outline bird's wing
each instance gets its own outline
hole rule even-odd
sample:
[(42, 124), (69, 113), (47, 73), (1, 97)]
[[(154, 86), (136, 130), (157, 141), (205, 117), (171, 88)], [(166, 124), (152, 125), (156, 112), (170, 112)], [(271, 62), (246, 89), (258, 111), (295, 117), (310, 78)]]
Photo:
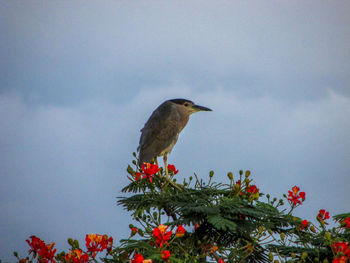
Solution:
[(151, 161), (154, 157), (159, 155), (162, 151), (171, 145), (177, 138), (177, 136), (180, 131), (176, 124), (176, 121), (172, 117), (172, 108), (170, 103), (163, 103), (154, 111), (142, 130), (141, 131), (142, 133), (140, 139), (139, 148), (139, 163)]

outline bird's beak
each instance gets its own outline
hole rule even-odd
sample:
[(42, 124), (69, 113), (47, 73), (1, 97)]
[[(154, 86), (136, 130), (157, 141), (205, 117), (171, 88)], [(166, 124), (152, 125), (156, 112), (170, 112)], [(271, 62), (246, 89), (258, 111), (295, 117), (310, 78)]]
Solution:
[(212, 111), (212, 110), (206, 107), (198, 105), (193, 105), (192, 108), (196, 111)]

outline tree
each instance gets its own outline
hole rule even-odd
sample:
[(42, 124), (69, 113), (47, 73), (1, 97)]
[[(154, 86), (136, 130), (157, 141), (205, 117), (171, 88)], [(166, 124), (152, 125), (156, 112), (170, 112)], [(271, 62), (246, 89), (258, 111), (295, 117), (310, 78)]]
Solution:
[(118, 204), (131, 213), (134, 224), (130, 224), (131, 233), (129, 238), (120, 240), (118, 246), (113, 246), (113, 239), (105, 235), (89, 234), (86, 238), (86, 251), (82, 250), (76, 240), (68, 239), (71, 249), (68, 253), (63, 252), (56, 255), (52, 244), (48, 245), (36, 237), (26, 241), (31, 246), (30, 257), (21, 259), (16, 255), (19, 261), (59, 262), (80, 262), (97, 261), (96, 254), (104, 251), (108, 251), (100, 260), (107, 263), (118, 262), (144, 263), (151, 262), (335, 262), (349, 262), (350, 254), (350, 213), (333, 216), (338, 226), (328, 229), (329, 212), (321, 209), (317, 216), (317, 225), (292, 215), (292, 211), (305, 200), (305, 194), (296, 185), (283, 198), (279, 199), (260, 193), (258, 187), (252, 184), (250, 171), (240, 171), (236, 178), (231, 172), (227, 176), (227, 182), (219, 183), (214, 181), (214, 171), (210, 172), (208, 181), (200, 180), (197, 176), (186, 179), (180, 184), (176, 181), (177, 169), (172, 165), (168, 165), (169, 176), (165, 175), (164, 171), (155, 164), (145, 164), (139, 169), (133, 160), (134, 166), (127, 166), (130, 182), (122, 191), (126, 195), (119, 198)]

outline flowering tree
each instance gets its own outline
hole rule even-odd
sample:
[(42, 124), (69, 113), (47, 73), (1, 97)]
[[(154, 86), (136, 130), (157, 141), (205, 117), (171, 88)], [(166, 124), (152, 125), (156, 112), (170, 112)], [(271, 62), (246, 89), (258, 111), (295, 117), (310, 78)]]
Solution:
[(107, 251), (98, 259), (104, 262), (124, 262), (139, 263), (162, 262), (322, 262), (344, 263), (350, 262), (350, 213), (332, 216), (338, 226), (328, 229), (329, 213), (322, 208), (316, 217), (317, 223), (308, 222), (307, 220), (293, 216), (293, 211), (304, 202), (306, 195), (297, 185), (293, 187), (280, 199), (262, 194), (256, 185), (252, 184), (250, 172), (240, 171), (236, 177), (229, 172), (227, 182), (219, 183), (214, 181), (214, 172), (210, 172), (208, 180), (204, 181), (194, 177), (187, 178), (180, 185), (176, 180), (177, 170), (174, 165), (167, 165), (170, 175), (166, 176), (163, 169), (154, 164), (143, 164), (140, 170), (136, 166), (136, 161), (132, 161), (135, 167), (127, 166), (130, 182), (122, 191), (131, 194), (119, 198), (118, 204), (131, 213), (134, 224), (130, 224), (130, 236), (114, 245), (113, 238), (106, 235), (87, 234), (85, 248), (81, 248), (76, 240), (69, 239), (70, 251), (56, 254), (53, 243), (47, 244), (34, 235), (27, 241), (30, 247), (29, 257), (21, 258), (15, 253), (19, 262), (96, 262), (98, 252)]

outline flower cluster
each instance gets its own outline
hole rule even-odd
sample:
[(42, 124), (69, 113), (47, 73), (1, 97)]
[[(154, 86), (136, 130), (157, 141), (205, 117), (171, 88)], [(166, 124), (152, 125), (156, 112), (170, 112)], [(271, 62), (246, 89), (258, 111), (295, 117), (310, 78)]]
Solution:
[(350, 248), (349, 243), (345, 242), (335, 242), (334, 244), (333, 242), (332, 249), (335, 254), (336, 254), (334, 259), (333, 259), (332, 263), (344, 263), (348, 262), (349, 259), (350, 261)]
[(177, 228), (176, 233), (176, 237), (180, 237), (184, 236), (186, 231), (184, 227), (181, 225), (180, 224)]
[(156, 239), (156, 244), (161, 248), (164, 244), (168, 244), (168, 242), (167, 242), (170, 238), (172, 234), (172, 231), (166, 231), (168, 228), (168, 226), (161, 224), (156, 229), (155, 227), (153, 231), (153, 235)]
[(151, 183), (152, 183), (153, 179), (153, 176), (160, 170), (158, 166), (159, 165), (148, 163), (143, 163), (141, 167), (142, 173), (140, 172), (136, 172), (134, 175), (135, 180), (140, 180), (142, 176), (142, 179), (148, 178)]
[(56, 249), (53, 248), (55, 243), (46, 244), (44, 241), (39, 238), (35, 236), (31, 236), (30, 239), (32, 240), (26, 240), (30, 247), (30, 249), (28, 252), (29, 254), (34, 253), (34, 258), (38, 253), (39, 257), (39, 261), (45, 263), (51, 262), (55, 263), (55, 257)]
[(342, 221), (341, 222), (342, 225), (345, 225), (343, 226), (349, 229), (350, 229), (350, 217), (347, 218)]
[(288, 199), (291, 203), (293, 207), (297, 206), (298, 205), (302, 204), (302, 203), (305, 199), (305, 192), (299, 192), (300, 188), (298, 186), (294, 186), (293, 188), (292, 186), (292, 191), (288, 191)]
[(144, 259), (143, 255), (141, 254), (139, 254), (135, 252), (134, 257), (135, 258), (131, 259), (131, 263), (151, 263), (153, 262), (152, 259)]
[(82, 263), (89, 262), (89, 258), (90, 258), (88, 254), (83, 252), (81, 249), (73, 249), (75, 250), (71, 251), (65, 255), (65, 259), (66, 263)]
[(87, 234), (85, 239), (86, 243), (86, 248), (87, 248), (89, 252), (93, 253), (93, 258), (95, 258), (96, 254), (96, 252), (100, 252), (106, 249), (108, 251), (110, 251), (112, 248), (113, 242), (113, 238), (106, 235), (92, 234)]
[(307, 220), (303, 220), (301, 223), (301, 225), (300, 230), (304, 230), (308, 228), (309, 222)]
[(171, 255), (169, 250), (165, 250), (161, 252), (161, 257), (164, 261), (168, 261)]
[[(153, 229), (153, 236), (155, 239), (155, 245), (161, 249), (164, 245), (168, 245), (169, 243), (168, 242), (171, 237), (173, 233), (172, 231), (166, 231), (168, 230), (168, 226), (162, 224), (157, 227)], [(152, 259), (144, 259), (143, 255), (139, 254), (135, 251), (133, 260), (132, 258), (130, 263), (152, 263)], [(186, 232), (185, 228), (181, 225), (178, 225), (175, 235), (176, 239), (184, 236)], [(170, 255), (171, 257), (171, 252), (168, 250), (162, 250), (160, 255), (163, 261), (169, 261)]]
[(176, 175), (177, 174), (179, 170), (176, 169), (175, 165), (168, 164), (167, 167), (171, 174), (172, 173), (174, 175)]
[(324, 221), (330, 218), (329, 213), (328, 211), (325, 211), (325, 209), (321, 209), (320, 211), (319, 209), (319, 212), (317, 216), (317, 219), (322, 226), (324, 226), (325, 224), (329, 224)]

